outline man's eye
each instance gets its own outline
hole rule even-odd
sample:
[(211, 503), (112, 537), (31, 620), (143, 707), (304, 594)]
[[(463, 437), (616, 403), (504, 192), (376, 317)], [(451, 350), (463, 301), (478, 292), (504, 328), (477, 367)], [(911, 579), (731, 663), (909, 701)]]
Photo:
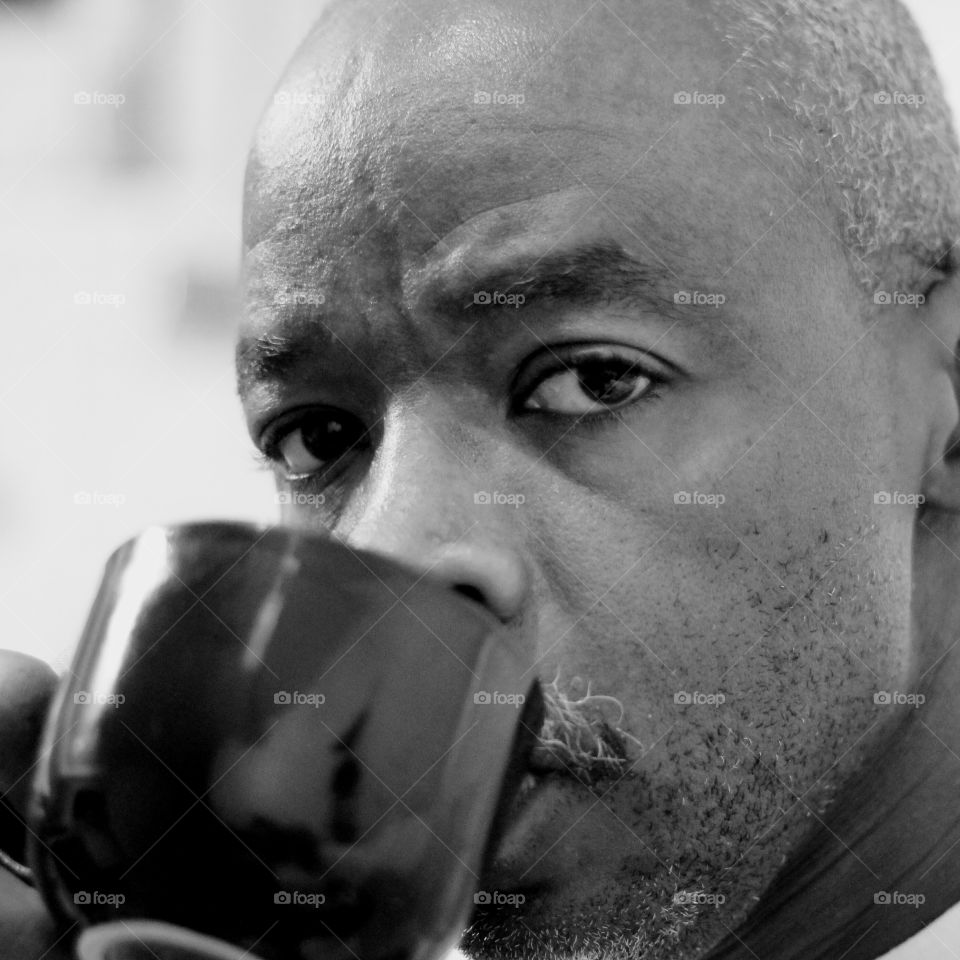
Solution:
[(267, 459), (281, 466), (288, 480), (302, 479), (330, 469), (346, 454), (367, 448), (369, 441), (368, 431), (359, 419), (343, 411), (328, 409), (316, 409), (298, 412), (280, 421), (276, 426), (271, 428), (262, 443), (262, 448)]
[(638, 361), (639, 351), (619, 350), (608, 348), (591, 348), (564, 356), (557, 351), (550, 354), (555, 366), (541, 373), (534, 387), (527, 390), (520, 409), (524, 411), (540, 411), (575, 416), (607, 412), (627, 405), (647, 396), (660, 380)]

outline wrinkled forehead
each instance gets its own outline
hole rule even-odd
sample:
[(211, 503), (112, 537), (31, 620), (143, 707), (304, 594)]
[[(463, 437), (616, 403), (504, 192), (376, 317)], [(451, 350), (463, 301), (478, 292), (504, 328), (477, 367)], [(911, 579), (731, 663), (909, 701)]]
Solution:
[(772, 228), (798, 231), (795, 246), (811, 250), (803, 208), (783, 217), (800, 193), (771, 157), (760, 158), (747, 130), (759, 124), (735, 66), (735, 57), (701, 6), (687, 0), (523, 1), (410, 0), (384, 10), (372, 3), (337, 3), (298, 52), (262, 120), (249, 163), (245, 212), (248, 302), (271, 303), (292, 288), (322, 289), (357, 303), (404, 293), (404, 279), (430, 261), (503, 246), (540, 230), (539, 247), (556, 243), (616, 243), (674, 278), (679, 286), (744, 271), (774, 275), (786, 253), (755, 242)]

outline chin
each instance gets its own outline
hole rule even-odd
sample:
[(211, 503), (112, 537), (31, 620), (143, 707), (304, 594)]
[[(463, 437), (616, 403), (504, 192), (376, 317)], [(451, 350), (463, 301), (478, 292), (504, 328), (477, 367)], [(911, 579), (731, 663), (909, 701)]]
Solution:
[(615, 799), (610, 782), (588, 785), (554, 773), (529, 777), (513, 805), (509, 825), (481, 879), (476, 906), (459, 948), (469, 957), (481, 960), (677, 960), (700, 956), (726, 932), (714, 905), (708, 907), (692, 897), (677, 896), (677, 874), (652, 851), (652, 845), (626, 824), (626, 802), (637, 805), (638, 781), (624, 785), (623, 797)]
[[(744, 808), (743, 796), (733, 791), (722, 804), (710, 800), (728, 791), (693, 792), (653, 781), (644, 773), (617, 781), (581, 782), (567, 775), (540, 770), (528, 777), (513, 803), (503, 834), (478, 883), (477, 903), (461, 942), (461, 951), (474, 960), (691, 960), (704, 956), (750, 914), (777, 873), (792, 830), (782, 818), (761, 840), (755, 823), (747, 830), (736, 814)], [(677, 802), (678, 794), (688, 796), (688, 802)]]
[(460, 950), (472, 960), (690, 960), (703, 956), (721, 937), (724, 931), (711, 922), (709, 930), (695, 906), (679, 905), (659, 906), (659, 898), (641, 886), (633, 888), (612, 883), (606, 886), (587, 891), (560, 893), (549, 889), (531, 890), (523, 904), (516, 907), (504, 905), (476, 910), (469, 926), (462, 936)]

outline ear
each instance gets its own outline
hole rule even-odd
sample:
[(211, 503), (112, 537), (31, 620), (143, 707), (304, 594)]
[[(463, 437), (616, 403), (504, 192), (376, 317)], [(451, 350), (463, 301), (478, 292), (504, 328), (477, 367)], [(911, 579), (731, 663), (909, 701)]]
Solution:
[(960, 514), (960, 275), (955, 273), (934, 286), (927, 296), (927, 301), (918, 314), (933, 366), (927, 365), (931, 378), (928, 395), (933, 408), (928, 411), (929, 438), (920, 489), (925, 498), (924, 512), (937, 511)]

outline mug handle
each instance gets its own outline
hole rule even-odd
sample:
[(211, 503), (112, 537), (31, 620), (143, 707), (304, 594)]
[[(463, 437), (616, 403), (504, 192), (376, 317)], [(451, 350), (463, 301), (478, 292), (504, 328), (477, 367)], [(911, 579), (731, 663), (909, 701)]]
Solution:
[[(133, 958), (150, 956), (150, 947), (167, 947), (178, 948), (183, 951), (183, 960), (260, 960), (260, 958), (225, 941), (196, 932), (187, 928), (164, 922), (147, 920), (123, 920), (98, 924), (87, 928), (81, 933), (76, 943), (77, 960), (128, 960), (128, 955), (123, 952), (124, 945), (135, 947)], [(146, 949), (141, 953), (136, 951), (137, 947)]]

